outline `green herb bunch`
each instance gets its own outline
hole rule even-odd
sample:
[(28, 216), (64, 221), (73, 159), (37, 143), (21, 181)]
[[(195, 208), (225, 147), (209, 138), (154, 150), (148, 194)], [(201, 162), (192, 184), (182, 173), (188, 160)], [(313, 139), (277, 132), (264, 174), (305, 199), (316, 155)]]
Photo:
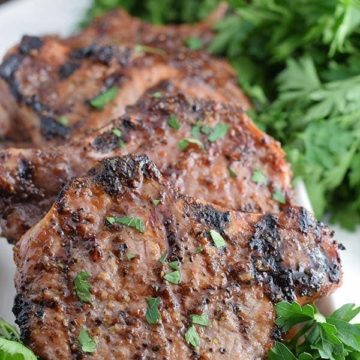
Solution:
[(173, 0), (93, 0), (93, 4), (88, 11), (83, 21), (82, 25), (87, 25), (93, 17), (98, 16), (109, 10), (113, 9), (117, 7), (122, 7), (132, 14), (142, 18), (147, 21), (157, 24), (174, 23), (188, 23), (195, 22), (203, 18), (218, 5), (219, 0), (201, 0), (197, 1), (191, 0), (180, 0), (182, 1)]
[[(317, 216), (321, 217), (329, 212), (334, 220), (351, 229), (360, 221), (360, 0), (229, 0), (230, 11), (215, 27), (217, 35), (208, 50), (214, 54), (227, 57), (238, 71), (239, 83), (255, 104), (251, 114), (258, 125), (282, 143), (292, 164), (296, 179), (303, 178)], [(95, 0), (86, 19), (120, 5), (135, 15), (154, 23), (193, 22), (206, 16), (218, 4), (218, 0), (163, 0)]]
[(360, 307), (355, 307), (354, 304), (347, 304), (334, 311), (330, 316), (326, 317), (321, 314), (315, 306), (311, 305), (306, 305), (302, 307), (296, 303), (282, 302), (276, 305), (276, 310), (277, 316), (276, 323), (282, 331), (287, 332), (292, 329), (297, 325), (302, 325), (297, 328), (297, 332), (293, 335), (289, 341), (277, 342), (269, 354), (269, 360), (303, 360), (326, 359), (335, 360), (356, 359), (360, 359), (360, 324), (352, 324), (351, 322), (360, 312)]

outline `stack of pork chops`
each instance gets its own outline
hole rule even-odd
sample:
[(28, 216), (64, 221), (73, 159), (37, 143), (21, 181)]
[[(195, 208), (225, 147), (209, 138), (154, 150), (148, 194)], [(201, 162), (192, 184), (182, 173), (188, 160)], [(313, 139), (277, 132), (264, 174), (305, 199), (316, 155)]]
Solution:
[(158, 27), (143, 23), (118, 10), (100, 18), (78, 35), (70, 38), (24, 36), (19, 45), (10, 50), (0, 66), (0, 220), (2, 235), (14, 244), (14, 257), (18, 269), (15, 281), (17, 292), (14, 309), (23, 340), (39, 358), (47, 360), (88, 359), (263, 359), (280, 334), (275, 324), (274, 304), (282, 300), (308, 303), (332, 292), (342, 280), (338, 246), (331, 231), (296, 203), (291, 186), (291, 171), (279, 144), (256, 127), (245, 113), (252, 106), (237, 85), (234, 71), (227, 63), (200, 50), (191, 50), (185, 44), (195, 38), (205, 47), (212, 37), (212, 19), (196, 25)]

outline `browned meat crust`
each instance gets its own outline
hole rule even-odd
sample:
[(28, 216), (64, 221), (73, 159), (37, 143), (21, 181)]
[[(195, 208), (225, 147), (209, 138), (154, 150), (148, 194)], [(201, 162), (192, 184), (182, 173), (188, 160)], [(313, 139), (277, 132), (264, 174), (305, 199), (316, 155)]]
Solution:
[[(18, 121), (0, 118), (0, 123), (8, 124), (2, 132), (26, 134), (37, 148), (52, 143), (58, 144), (83, 134), (85, 130), (98, 128), (104, 125), (111, 119), (122, 115), (126, 105), (134, 104), (145, 91), (162, 80), (173, 80), (188, 93), (198, 97), (236, 104), (248, 108), (250, 103), (237, 86), (235, 72), (226, 61), (213, 58), (204, 52), (189, 50), (183, 44), (185, 34), (191, 34), (189, 27), (185, 27), (177, 33), (178, 27), (155, 27), (130, 17), (123, 12), (117, 12), (98, 20), (94, 25), (76, 38), (64, 39), (49, 36), (41, 38), (29, 36), (25, 36), (20, 43), (8, 53), (0, 68), (0, 76), (7, 84), (19, 109)], [(118, 89), (118, 96), (103, 109), (97, 109), (90, 105), (90, 101), (114, 86)], [(210, 29), (201, 25), (190, 27), (197, 33), (206, 35)], [(66, 117), (66, 125), (60, 120)]]
[[(14, 309), (23, 339), (44, 360), (91, 359), (213, 359), (264, 359), (276, 334), (273, 303), (282, 299), (308, 302), (328, 293), (338, 286), (341, 276), (337, 245), (328, 229), (316, 221), (304, 208), (289, 208), (277, 215), (237, 213), (178, 194), (163, 183), (159, 172), (146, 156), (105, 159), (86, 176), (73, 180), (61, 193), (56, 203), (45, 217), (25, 235), (17, 245), (15, 258), (18, 269), (16, 279), (17, 297)], [(209, 317), (208, 327), (196, 326), (200, 339), (200, 347), (194, 348), (185, 342), (184, 335), (190, 325), (190, 314), (203, 314)], [(74, 278), (82, 271), (88, 272), (92, 295), (89, 303), (81, 303), (74, 289)], [(168, 261), (180, 261), (181, 283), (176, 285), (165, 280), (163, 276), (172, 270), (166, 263), (162, 264), (159, 260), (164, 251), (168, 254)], [(145, 317), (148, 297), (158, 298), (161, 319), (157, 325), (149, 325)], [(81, 329), (86, 329), (96, 342), (96, 351), (92, 354), (81, 353), (78, 337)], [(144, 227), (134, 228), (111, 223), (108, 217), (125, 217), (140, 219)], [(226, 243), (226, 248), (216, 248), (209, 231), (220, 233)], [(157, 206), (152, 203), (156, 199), (161, 201)]]
[[(144, 95), (136, 106), (129, 107), (124, 115), (98, 131), (92, 132), (89, 136), (60, 147), (49, 147), (43, 150), (29, 149), (9, 149), (0, 151), (0, 210), (3, 233), (10, 241), (15, 241), (49, 209), (56, 195), (63, 185), (73, 177), (82, 175), (99, 160), (111, 156), (132, 153), (146, 153), (157, 165), (163, 173), (181, 192), (231, 209), (252, 212), (276, 212), (282, 207), (293, 203), (291, 189), (291, 172), (278, 143), (255, 127), (240, 108), (211, 101), (198, 100), (184, 94), (171, 83), (165, 82)], [(219, 123), (229, 127), (224, 136), (213, 142), (209, 141), (209, 134)], [(183, 139), (194, 138), (198, 136), (199, 144), (190, 143), (186, 149), (180, 150), (178, 146)], [(261, 171), (266, 177), (264, 182), (256, 182), (253, 178), (255, 171)], [(170, 117), (176, 117), (181, 129), (170, 128), (168, 121)], [(283, 205), (274, 198), (274, 192), (280, 190), (285, 196)]]

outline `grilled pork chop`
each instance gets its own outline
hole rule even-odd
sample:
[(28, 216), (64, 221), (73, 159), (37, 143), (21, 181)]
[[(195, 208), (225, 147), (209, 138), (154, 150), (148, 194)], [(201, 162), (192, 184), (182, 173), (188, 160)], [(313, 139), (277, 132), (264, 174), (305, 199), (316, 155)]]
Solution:
[(156, 163), (167, 179), (183, 193), (232, 209), (251, 212), (276, 212), (282, 207), (293, 203), (291, 189), (291, 172), (278, 143), (255, 127), (240, 108), (211, 101), (198, 100), (185, 95), (170, 82), (164, 82), (144, 95), (135, 106), (128, 108), (126, 114), (99, 130), (80, 140), (75, 140), (64, 146), (50, 147), (43, 150), (35, 149), (8, 149), (0, 151), (0, 203), (1, 225), (5, 237), (14, 243), (30, 227), (34, 224), (48, 211), (61, 187), (73, 177), (85, 174), (97, 161), (106, 157), (134, 153), (145, 153)]
[[(0, 76), (7, 84), (18, 107), (16, 112), (18, 121), (9, 121), (10, 116), (1, 120), (3, 136), (8, 132), (9, 137), (18, 132), (30, 138), (35, 147), (41, 147), (53, 143), (58, 144), (83, 134), (87, 129), (96, 129), (106, 124), (110, 119), (120, 116), (124, 111), (126, 105), (134, 104), (145, 91), (160, 81), (170, 79), (189, 94), (201, 98), (236, 104), (248, 108), (250, 103), (237, 86), (235, 72), (226, 61), (213, 58), (204, 52), (187, 49), (183, 44), (185, 34), (190, 34), (192, 29), (204, 34), (210, 31), (202, 26), (184, 27), (184, 31), (175, 32), (176, 27), (154, 27), (148, 24), (141, 26), (141, 21), (128, 17), (122, 11), (114, 15), (105, 17), (105, 22), (98, 20), (93, 27), (77, 37), (68, 39), (47, 36), (42, 38), (29, 36), (25, 36), (20, 43), (8, 53), (0, 67)], [(108, 18), (124, 21), (123, 26), (103, 28)], [(126, 25), (129, 24), (129, 29), (124, 31)], [(175, 43), (175, 34), (179, 40)]]
[[(24, 340), (43, 360), (90, 359), (169, 359), (264, 359), (278, 331), (274, 323), (274, 302), (284, 299), (306, 303), (328, 293), (338, 286), (341, 274), (337, 245), (328, 229), (318, 222), (303, 208), (289, 208), (277, 215), (237, 213), (180, 194), (164, 183), (155, 165), (146, 156), (105, 159), (86, 176), (75, 179), (64, 188), (48, 214), (23, 237), (16, 247), (15, 258), (18, 270), (16, 277), (17, 296), (14, 311)], [(80, 338), (89, 335), (96, 344), (96, 348), (82, 347)], [(196, 334), (200, 337), (197, 347)], [(200, 314), (200, 319), (191, 316)]]

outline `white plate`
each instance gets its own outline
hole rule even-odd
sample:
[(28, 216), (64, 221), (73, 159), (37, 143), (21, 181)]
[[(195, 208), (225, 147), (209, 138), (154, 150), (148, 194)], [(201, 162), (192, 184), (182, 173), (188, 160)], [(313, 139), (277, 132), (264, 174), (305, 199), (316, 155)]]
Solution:
[[(17, 43), (21, 38), (23, 34), (35, 34), (58, 33), (65, 35), (73, 32), (91, 0), (15, 0), (0, 7), (0, 57), (11, 46)], [(342, 255), (345, 276), (343, 286), (329, 299), (322, 300), (322, 308), (331, 309), (348, 302), (360, 303), (360, 229), (355, 233), (349, 233), (335, 228), (337, 240), (343, 243), (347, 249)], [(13, 316), (11, 310), (15, 292), (13, 284), (13, 279), (15, 268), (12, 259), (12, 253), (11, 248), (4, 239), (0, 239), (0, 315), (8, 320), (13, 322)], [(297, 190), (298, 199), (300, 204), (309, 209), (310, 205), (304, 186), (300, 184)]]

